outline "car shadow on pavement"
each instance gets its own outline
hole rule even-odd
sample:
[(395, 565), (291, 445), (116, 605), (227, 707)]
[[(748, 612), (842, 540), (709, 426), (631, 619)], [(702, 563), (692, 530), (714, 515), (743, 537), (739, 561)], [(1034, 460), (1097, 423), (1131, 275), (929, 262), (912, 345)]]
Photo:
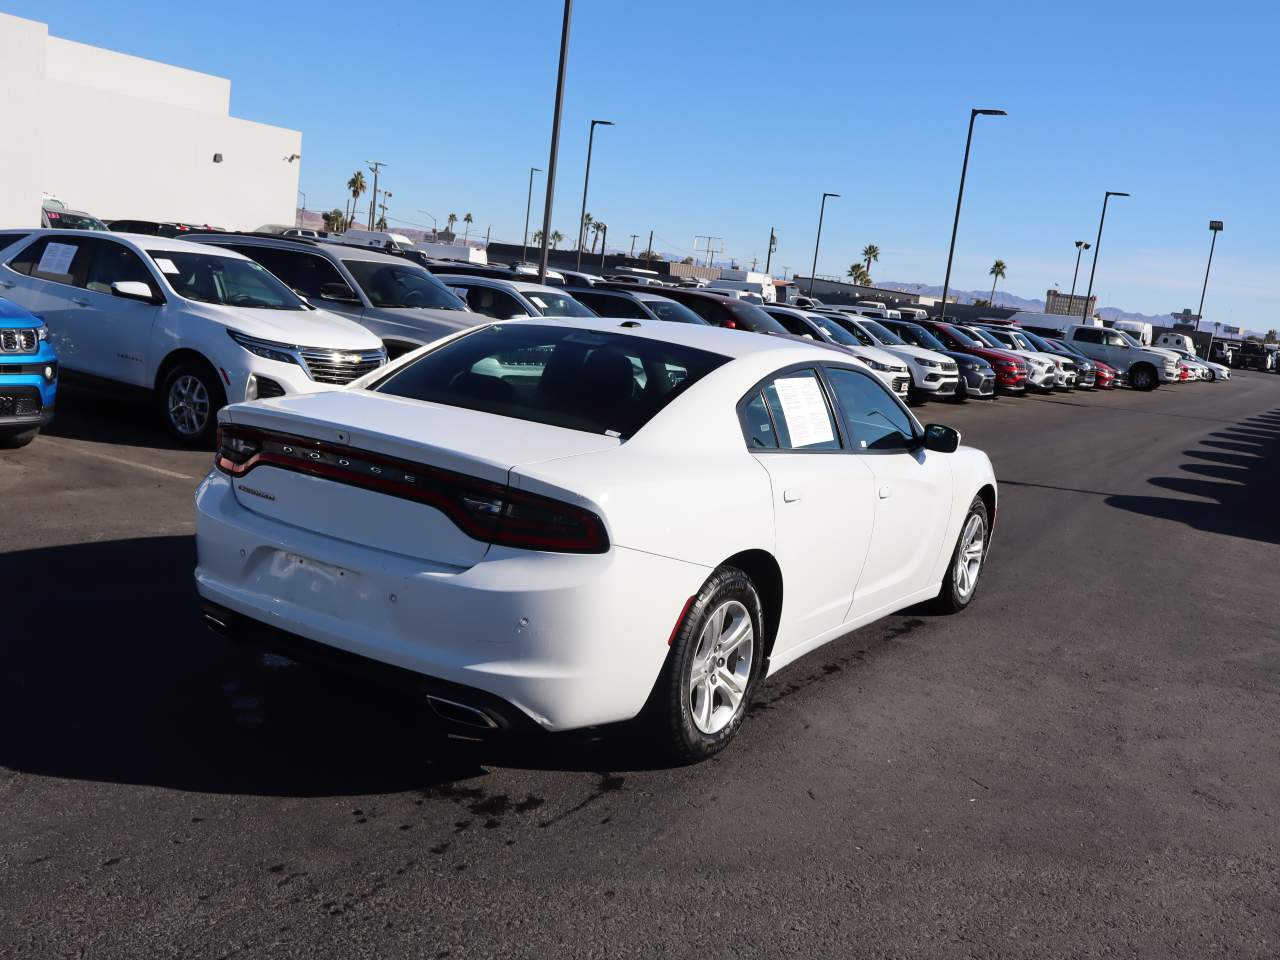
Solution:
[(69, 545), (0, 554), (0, 578), (18, 597), (57, 597), (51, 578), (69, 586), (63, 602), (10, 603), (0, 641), (0, 767), (40, 775), (208, 792), (282, 796), (364, 795), (434, 787), (483, 774), (482, 764), (599, 772), (642, 769), (662, 765), (631, 738), (603, 731), (533, 738), (518, 745), (461, 743), (448, 739), (417, 702), (404, 695), (255, 651), (213, 634), (202, 624), (191, 579), (195, 558), (193, 538), (170, 536)]
[(1185, 475), (1151, 477), (1149, 484), (1177, 495), (1172, 497), (1120, 495), (1108, 496), (1106, 503), (1117, 508), (1188, 525), (1196, 529), (1235, 538), (1280, 544), (1280, 422), (1277, 410), (1245, 419), (1231, 427), (1208, 434), (1197, 449), (1183, 451), (1190, 461), (1179, 465)]
[(156, 403), (145, 395), (120, 392), (72, 381), (60, 383), (56, 416), (44, 433), (52, 437), (164, 450), (189, 450), (170, 437), (163, 427)]

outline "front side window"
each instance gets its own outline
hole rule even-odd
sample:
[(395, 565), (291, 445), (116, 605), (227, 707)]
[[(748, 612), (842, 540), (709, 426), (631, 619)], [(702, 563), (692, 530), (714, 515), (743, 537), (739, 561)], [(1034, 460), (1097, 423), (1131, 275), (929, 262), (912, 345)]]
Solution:
[(147, 251), (158, 268), (177, 295), (193, 301), (238, 307), (283, 310), (305, 310), (305, 305), (292, 291), (260, 264), (251, 260), (205, 253), (163, 249)]
[(1103, 343), (1102, 330), (1091, 328), (1083, 328), (1076, 331), (1074, 335), (1074, 339), (1079, 342), (1098, 344)]
[(769, 314), (777, 321), (790, 333), (794, 335), (806, 337), (813, 339), (813, 334), (805, 322), (792, 315), (778, 312)]
[(402, 264), (363, 260), (343, 260), (343, 264), (351, 273), (374, 307), (396, 309), (424, 308), (461, 311), (466, 309), (465, 305), (439, 280), (423, 268), (408, 263)]
[(389, 375), (372, 388), (378, 392), (624, 439), (631, 436), (685, 389), (729, 360), (721, 355), (646, 338), (563, 327), (515, 323), (490, 325), (449, 341)]
[(324, 298), (327, 291), (328, 299), (356, 300), (355, 294), (336, 269), (328, 260), (315, 254), (244, 244), (228, 246), (232, 249), (260, 264), (291, 289), (308, 298)]
[(530, 315), (528, 310), (518, 301), (506, 292), (485, 286), (458, 284), (451, 289), (464, 299), (470, 310), (492, 318), (501, 320), (525, 318)]
[(798, 370), (775, 378), (766, 385), (762, 392), (776, 432), (779, 447), (792, 450), (840, 450), (839, 436), (835, 420), (818, 376), (814, 370)]
[(854, 451), (904, 450), (914, 436), (914, 427), (909, 416), (890, 393), (873, 377), (845, 368), (827, 368), (827, 374), (842, 412)]
[(1115, 332), (1106, 332), (1104, 335), (1104, 343), (1109, 346), (1121, 347), (1128, 346), (1122, 336)]
[(121, 244), (108, 241), (94, 240), (85, 252), (89, 258), (83, 287), (92, 291), (105, 294), (112, 294), (112, 284), (118, 282), (142, 282), (150, 288), (154, 296), (157, 292), (155, 280), (139, 256)]
[(537, 290), (531, 291), (527, 290), (522, 293), (535, 307), (543, 317), (566, 317), (589, 318), (597, 316), (597, 314), (569, 295), (555, 292)]

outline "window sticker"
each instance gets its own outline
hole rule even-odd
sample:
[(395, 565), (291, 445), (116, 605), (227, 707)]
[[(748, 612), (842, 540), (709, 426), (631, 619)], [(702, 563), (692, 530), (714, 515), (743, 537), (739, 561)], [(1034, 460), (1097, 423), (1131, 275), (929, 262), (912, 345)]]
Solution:
[(781, 378), (774, 382), (793, 447), (798, 448), (833, 442), (834, 437), (825, 399), (816, 380), (810, 376), (789, 378)]
[(171, 275), (177, 275), (181, 272), (178, 267), (174, 264), (172, 260), (165, 258), (154, 258), (156, 264), (163, 273)]
[(74, 244), (69, 244), (50, 242), (46, 247), (37, 266), (37, 272), (64, 275), (70, 274), (70, 268), (75, 255), (78, 251), (78, 246)]

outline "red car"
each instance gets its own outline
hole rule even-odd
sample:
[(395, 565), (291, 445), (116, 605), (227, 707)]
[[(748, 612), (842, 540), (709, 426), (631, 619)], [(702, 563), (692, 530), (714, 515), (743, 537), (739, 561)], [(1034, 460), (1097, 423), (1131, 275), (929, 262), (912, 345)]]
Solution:
[(1118, 371), (1109, 365), (1098, 360), (1093, 360), (1096, 370), (1095, 389), (1112, 389), (1120, 386)]
[(941, 341), (949, 351), (976, 356), (988, 362), (996, 372), (996, 388), (998, 392), (1022, 394), (1027, 390), (1027, 368), (1025, 362), (1015, 354), (990, 347), (949, 323), (928, 319), (915, 320), (917, 325), (925, 328)]

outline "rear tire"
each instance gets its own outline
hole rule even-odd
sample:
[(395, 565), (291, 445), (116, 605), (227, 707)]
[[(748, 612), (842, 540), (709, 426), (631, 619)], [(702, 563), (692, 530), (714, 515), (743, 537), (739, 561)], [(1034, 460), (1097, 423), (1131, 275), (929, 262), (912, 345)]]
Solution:
[(703, 585), (677, 629), (651, 705), (653, 725), (664, 753), (681, 764), (702, 761), (721, 751), (736, 734), (743, 721), (762, 668), (765, 640), (762, 605), (753, 582), (743, 571), (732, 567), (719, 567)]
[(1140, 391), (1147, 392), (1155, 389), (1158, 384), (1158, 377), (1153, 367), (1149, 364), (1141, 363), (1130, 370), (1129, 377), (1130, 386)]
[(205, 362), (194, 360), (185, 360), (178, 363), (165, 377), (159, 396), (164, 423), (170, 435), (182, 444), (195, 447), (210, 447), (216, 432), (218, 410), (226, 404), (226, 396), (222, 384), (213, 368)]
[(0, 449), (18, 449), (26, 446), (32, 442), (38, 434), (39, 429), (33, 429), (24, 432), (8, 434), (0, 434)]
[(987, 509), (981, 497), (975, 497), (967, 513), (951, 556), (940, 591), (934, 602), (934, 607), (938, 612), (950, 614), (964, 610), (972, 601), (976, 593), (979, 577), (984, 566), (989, 542), (990, 526)]

